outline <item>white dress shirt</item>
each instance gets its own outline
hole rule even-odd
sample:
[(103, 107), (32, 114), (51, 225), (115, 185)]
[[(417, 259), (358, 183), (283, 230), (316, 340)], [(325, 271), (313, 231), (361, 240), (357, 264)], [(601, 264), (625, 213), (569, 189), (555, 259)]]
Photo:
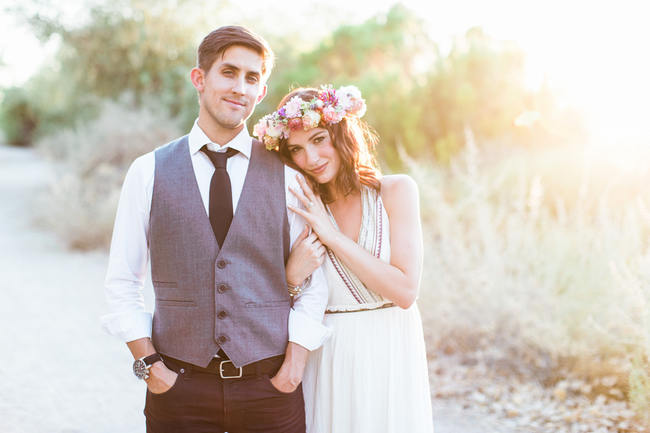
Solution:
[[(107, 332), (127, 342), (146, 337), (151, 337), (152, 313), (145, 309), (143, 289), (148, 270), (149, 252), (149, 217), (153, 192), (155, 159), (153, 151), (136, 159), (128, 170), (122, 189), (113, 231), (105, 289), (110, 313), (102, 317), (102, 324)], [(188, 138), (188, 143), (193, 168), (205, 210), (209, 215), (209, 190), (214, 167), (209, 158), (199, 149), (207, 143), (209, 150), (224, 151), (229, 147), (240, 151), (227, 160), (226, 169), (231, 180), (233, 208), (236, 211), (251, 157), (252, 140), (245, 127), (234, 139), (222, 146), (212, 143), (195, 121)], [(311, 350), (318, 348), (329, 336), (330, 330), (321, 323), (328, 300), (328, 289), (324, 273), (320, 267), (313, 273), (310, 285), (296, 299), (290, 312), (288, 328), (289, 340)], [(287, 189), (291, 186), (296, 190), (300, 190), (296, 177), (297, 172), (285, 165), (285, 187), (287, 205), (302, 207), (296, 197)], [(288, 210), (291, 246), (304, 228), (304, 218)]]

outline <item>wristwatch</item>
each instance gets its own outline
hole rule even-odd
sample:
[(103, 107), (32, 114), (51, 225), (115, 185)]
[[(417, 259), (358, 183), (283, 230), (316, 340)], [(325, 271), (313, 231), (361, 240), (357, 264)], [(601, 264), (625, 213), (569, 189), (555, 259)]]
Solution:
[(162, 356), (158, 353), (154, 353), (154, 354), (135, 360), (133, 364), (133, 371), (136, 377), (140, 379), (149, 379), (149, 369), (154, 363), (158, 361), (162, 361)]

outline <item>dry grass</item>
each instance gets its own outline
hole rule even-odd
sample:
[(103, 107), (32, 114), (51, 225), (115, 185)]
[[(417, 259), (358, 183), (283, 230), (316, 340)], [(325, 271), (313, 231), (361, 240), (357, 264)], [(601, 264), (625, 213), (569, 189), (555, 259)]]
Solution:
[[(622, 389), (641, 414), (647, 410), (650, 399), (650, 384), (646, 362), (650, 353), (650, 326), (648, 307), (650, 299), (650, 189), (650, 168), (639, 163), (643, 156), (638, 154), (625, 165), (610, 163), (596, 155), (569, 149), (511, 155), (487, 162), (468, 133), (468, 149), (449, 169), (412, 165), (412, 173), (420, 185), (425, 233), (426, 256), (421, 304), (430, 350), (458, 353), (486, 350), (493, 354), (495, 364), (509, 373), (525, 374), (551, 386), (568, 373), (593, 381), (608, 377), (607, 383)], [(633, 386), (628, 388), (628, 376)]]
[(38, 143), (39, 151), (55, 161), (57, 176), (47, 195), (43, 198), (39, 218), (44, 224), (52, 228), (71, 248), (84, 250), (108, 246), (122, 183), (129, 165), (138, 156), (148, 152), (179, 135), (179, 129), (172, 120), (150, 108), (133, 109), (128, 103), (106, 102), (98, 118), (74, 129), (65, 130), (46, 138)]

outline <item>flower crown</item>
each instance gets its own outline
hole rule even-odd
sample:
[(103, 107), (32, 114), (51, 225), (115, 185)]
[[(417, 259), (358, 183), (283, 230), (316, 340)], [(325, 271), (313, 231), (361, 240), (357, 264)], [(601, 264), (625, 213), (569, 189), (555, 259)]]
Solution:
[(335, 124), (347, 117), (355, 117), (360, 118), (365, 114), (366, 108), (365, 100), (361, 96), (360, 90), (354, 86), (343, 86), (336, 90), (330, 85), (325, 85), (320, 88), (317, 96), (310, 101), (305, 101), (298, 95), (294, 96), (282, 107), (278, 110), (261, 118), (254, 127), (253, 134), (264, 143), (268, 150), (279, 150), (279, 139), (289, 137), (290, 131), (302, 128), (306, 131), (317, 127), (321, 124)]

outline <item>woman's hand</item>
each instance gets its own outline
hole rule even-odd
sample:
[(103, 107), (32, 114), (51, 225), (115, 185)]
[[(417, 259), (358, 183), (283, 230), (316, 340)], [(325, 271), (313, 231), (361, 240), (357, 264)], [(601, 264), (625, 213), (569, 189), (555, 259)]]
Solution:
[(325, 256), (325, 248), (319, 240), (315, 233), (310, 233), (307, 225), (304, 230), (295, 241), (290, 253), (285, 270), (286, 274), (287, 283), (292, 286), (298, 286), (323, 263)]
[(290, 187), (290, 191), (294, 194), (303, 205), (305, 209), (296, 208), (289, 205), (289, 209), (303, 217), (324, 245), (328, 245), (334, 238), (338, 232), (336, 228), (333, 224), (328, 213), (319, 196), (314, 193), (301, 175), (295, 175), (301, 187), (302, 191), (297, 191)]

